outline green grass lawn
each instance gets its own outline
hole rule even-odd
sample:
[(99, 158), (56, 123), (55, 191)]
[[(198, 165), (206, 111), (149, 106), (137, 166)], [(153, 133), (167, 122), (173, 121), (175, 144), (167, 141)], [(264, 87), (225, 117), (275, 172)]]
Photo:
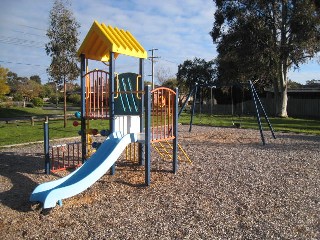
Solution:
[[(7, 124), (4, 122), (0, 122), (0, 146), (22, 143), (38, 141), (42, 141), (44, 136), (43, 125), (43, 121), (36, 121), (33, 127), (29, 122), (11, 122)], [(73, 121), (77, 119), (69, 119), (67, 122), (67, 127), (63, 129), (63, 120), (49, 120), (49, 136), (50, 140), (60, 138), (79, 136), (78, 132), (80, 129), (80, 125), (76, 127), (73, 126)], [(109, 129), (109, 122), (106, 120), (94, 120), (90, 122), (90, 128), (95, 128), (99, 130), (105, 129)]]
[[(44, 110), (40, 108), (10, 108), (8, 109), (0, 108), (0, 142), (0, 146), (37, 141), (43, 141), (43, 121), (36, 121), (32, 127), (30, 121), (18, 122), (11, 121), (8, 123), (1, 121), (1, 118), (5, 118), (25, 116), (49, 116), (63, 113), (63, 110)], [(320, 135), (320, 120), (312, 120), (292, 118), (270, 118), (271, 123), (275, 131), (280, 131), (310, 134)], [(196, 124), (220, 127), (233, 127), (233, 123), (241, 123), (241, 128), (258, 129), (258, 126), (256, 118), (252, 116), (235, 117), (222, 115), (216, 115), (212, 116), (203, 114), (194, 116), (193, 123)], [(77, 136), (81, 126), (74, 127), (72, 123), (76, 119), (69, 119), (66, 128), (63, 128), (63, 120), (49, 120), (49, 133), (50, 139), (54, 139)], [(94, 120), (90, 122), (90, 128), (95, 128), (99, 130), (108, 129), (109, 123), (105, 120)], [(190, 114), (184, 113), (179, 117), (179, 122), (183, 124), (190, 124)], [(263, 116), (262, 120), (264, 131), (269, 129)], [(69, 111), (70, 115), (75, 111)]]
[[(320, 121), (318, 120), (303, 119), (293, 118), (269, 118), (272, 126), (275, 131), (290, 132), (299, 133), (320, 135)], [(233, 123), (241, 123), (241, 128), (254, 129), (258, 129), (258, 125), (256, 117), (252, 116), (247, 116), (235, 117), (224, 115), (214, 115), (212, 116), (203, 114), (194, 116), (193, 120), (193, 124), (198, 125), (196, 124), (223, 127), (234, 127)], [(183, 124), (189, 124), (191, 119), (190, 114), (183, 113), (179, 118), (179, 122)], [(264, 130), (268, 130), (269, 128), (265, 119), (264, 116), (261, 116), (261, 120), (262, 124)]]
[[(63, 115), (63, 110), (59, 109), (55, 109), (45, 110), (41, 108), (0, 108), (0, 146), (22, 143), (32, 142), (37, 141), (42, 141), (44, 133), (43, 130), (43, 121), (42, 120), (34, 122), (34, 126), (31, 125), (31, 121), (27, 120), (23, 121), (9, 121), (7, 124), (5, 121), (1, 121), (1, 118), (16, 118), (28, 116), (36, 116), (40, 117), (42, 116)], [(50, 139), (54, 139), (61, 138), (78, 136), (78, 131), (80, 130), (80, 126), (74, 127), (73, 122), (76, 118), (71, 118), (73, 119), (68, 119), (66, 128), (63, 128), (63, 120), (49, 120), (49, 135)], [(90, 128), (95, 128), (99, 130), (108, 129), (109, 123), (105, 120), (94, 120), (90, 122)], [(67, 114), (74, 114), (75, 111), (68, 111)]]
[[(39, 107), (31, 108), (12, 107), (10, 108), (1, 108), (0, 106), (0, 119), (3, 118), (10, 118), (34, 116), (47, 116), (58, 115), (63, 114), (63, 110), (61, 108), (55, 109), (53, 108), (49, 110), (45, 110), (45, 109)], [(67, 111), (68, 114), (72, 114), (76, 111)]]

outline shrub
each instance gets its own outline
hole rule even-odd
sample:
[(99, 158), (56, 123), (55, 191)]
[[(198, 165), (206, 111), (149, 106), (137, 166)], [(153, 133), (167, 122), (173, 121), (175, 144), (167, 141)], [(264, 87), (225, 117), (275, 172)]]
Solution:
[(34, 108), (34, 104), (32, 103), (28, 103), (27, 102), (26, 107), (30, 108)]
[(37, 107), (42, 107), (44, 103), (42, 98), (36, 97), (32, 99), (32, 104)]
[(16, 93), (15, 95), (14, 93), (13, 100), (14, 101), (23, 101), (24, 99), (22, 95), (18, 93)]
[(81, 102), (81, 96), (77, 94), (72, 94), (68, 96), (68, 101), (71, 103), (76, 104), (80, 104)]
[(57, 96), (58, 98), (58, 103), (64, 102), (63, 94), (59, 93), (57, 94), (59, 95), (54, 94), (50, 95), (49, 98), (49, 102), (50, 102), (54, 104), (56, 104), (57, 100)]

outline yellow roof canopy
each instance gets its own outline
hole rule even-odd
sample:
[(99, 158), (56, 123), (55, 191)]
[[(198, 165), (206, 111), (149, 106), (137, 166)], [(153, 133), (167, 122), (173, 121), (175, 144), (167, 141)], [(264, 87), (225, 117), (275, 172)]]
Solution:
[(104, 23), (100, 24), (95, 20), (90, 29), (80, 47), (78, 51), (78, 55), (84, 54), (87, 59), (97, 60), (99, 61), (108, 62), (110, 58), (110, 52), (115, 52), (115, 58), (117, 58), (119, 54), (122, 54), (134, 57), (141, 58), (147, 58), (147, 53), (145, 50), (129, 31), (125, 31), (122, 29), (114, 28), (111, 26), (106, 26)]

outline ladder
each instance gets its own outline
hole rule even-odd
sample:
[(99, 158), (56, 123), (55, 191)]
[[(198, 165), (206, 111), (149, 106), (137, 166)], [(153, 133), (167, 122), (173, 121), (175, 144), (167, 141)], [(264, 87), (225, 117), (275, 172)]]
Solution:
[[(152, 145), (155, 150), (156, 150), (163, 160), (172, 160), (173, 156), (172, 154), (173, 146), (173, 142), (171, 141), (166, 140), (166, 141), (153, 142)], [(180, 144), (178, 144), (178, 160), (182, 162), (188, 162), (191, 164), (192, 162), (185, 150), (184, 150)]]

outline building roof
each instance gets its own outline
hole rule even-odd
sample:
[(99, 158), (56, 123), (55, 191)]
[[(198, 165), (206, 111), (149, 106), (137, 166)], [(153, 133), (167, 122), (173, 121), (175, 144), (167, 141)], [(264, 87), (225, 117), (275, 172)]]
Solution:
[[(316, 93), (320, 92), (320, 88), (298, 88), (296, 89), (288, 89), (287, 92), (290, 93)], [(267, 89), (263, 89), (267, 92), (272, 92), (272, 93), (274, 92), (273, 88), (265, 88)]]
[(99, 61), (108, 62), (110, 58), (110, 52), (115, 52), (115, 58), (117, 58), (119, 54), (122, 54), (134, 57), (141, 58), (147, 58), (147, 52), (134, 37), (130, 32), (125, 30), (110, 26), (111, 25), (106, 26), (104, 23), (100, 24), (96, 21), (94, 21), (90, 29), (80, 47), (78, 51), (78, 55), (84, 54), (87, 59), (97, 60)]

